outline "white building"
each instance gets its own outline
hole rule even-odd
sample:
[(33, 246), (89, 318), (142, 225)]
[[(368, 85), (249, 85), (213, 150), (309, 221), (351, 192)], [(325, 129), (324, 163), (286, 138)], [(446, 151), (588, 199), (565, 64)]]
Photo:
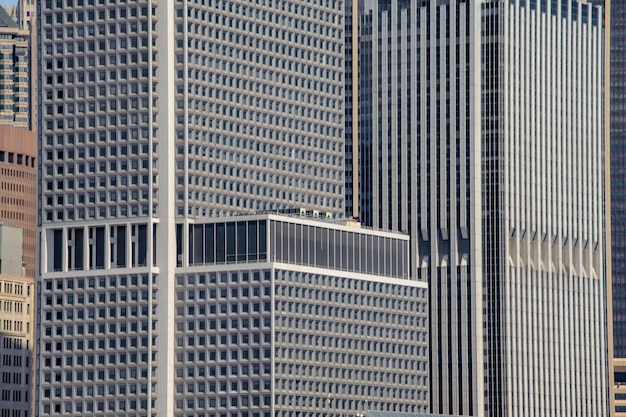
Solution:
[[(353, 261), (360, 240), (327, 246), (323, 239), (306, 238), (323, 246), (301, 253), (304, 259), (291, 259), (289, 249), (273, 252), (269, 229), (260, 241), (261, 225), (279, 221), (269, 217), (245, 219), (258, 225), (256, 244), (267, 243), (265, 258), (251, 259), (226, 232), (231, 225), (238, 234), (240, 221), (216, 221), (232, 213), (308, 208), (313, 217), (332, 218), (344, 212), (343, 87), (343, 2), (335, 0), (255, 1), (42, 0), (38, 11), (40, 107), (39, 112), (40, 155), (40, 245), (37, 416), (82, 415), (265, 417), (292, 414), (296, 406), (312, 417), (330, 409), (347, 410), (357, 398), (374, 397), (381, 407), (413, 412), (427, 408), (425, 284), (409, 280), (406, 236), (286, 220), (316, 233), (363, 237), (367, 245), (380, 241), (382, 253), (375, 256), (369, 246), (362, 248), (365, 271), (355, 264), (317, 264), (311, 253)], [(228, 242), (223, 252), (202, 246), (214, 222), (214, 242)]]
[(365, 1), (366, 10), (361, 18), (360, 133), (360, 217), (365, 224), (378, 228), (407, 231), (411, 235), (413, 270), (418, 278), (430, 283), (430, 338), (431, 412), (483, 416), (574, 415), (608, 415), (608, 397), (605, 247), (604, 58), (603, 10), (584, 2), (557, 0), (457, 1), (379, 1)]
[[(428, 410), (427, 284), (409, 279), (408, 237), (325, 221), (279, 215), (263, 214), (221, 218), (188, 224), (190, 241), (176, 240), (177, 265), (167, 280), (161, 272), (149, 275), (147, 267), (48, 271), (43, 273), (42, 321), (39, 342), (38, 416), (70, 414), (206, 416), (226, 415), (242, 417), (347, 415), (367, 401), (371, 409), (413, 413)], [(65, 251), (56, 246), (50, 252)]]

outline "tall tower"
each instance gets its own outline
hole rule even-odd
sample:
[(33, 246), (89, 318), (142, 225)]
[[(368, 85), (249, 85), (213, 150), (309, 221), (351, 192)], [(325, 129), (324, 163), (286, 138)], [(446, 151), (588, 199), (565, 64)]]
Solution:
[(412, 241), (411, 257), (416, 276), (430, 283), (430, 336), (431, 412), (478, 416), (555, 415), (607, 415), (607, 357), (604, 182), (605, 166), (603, 72), (604, 53), (602, 9), (583, 2), (557, 1), (379, 1), (369, 1), (361, 18), (360, 104), (361, 220), (378, 229), (410, 231)]
[(29, 109), (30, 102), (29, 98), (30, 84), (29, 79), (31, 62), (29, 52), (29, 31), (20, 29), (4, 9), (0, 7), (0, 43), (0, 63), (2, 67), (2, 78), (1, 82), (3, 93), (0, 97), (0, 125), (8, 125), (23, 128), (30, 128)]
[[(198, 235), (189, 231), (204, 218), (264, 210), (291, 210), (306, 207), (313, 214), (331, 218), (344, 213), (343, 48), (344, 36), (343, 1), (314, 0), (241, 2), (217, 0), (197, 2), (152, 1), (46, 0), (39, 2), (37, 24), (39, 48), (39, 166), (40, 180), (38, 221), (40, 236), (39, 307), (37, 416), (104, 412), (119, 415), (168, 416), (179, 415), (176, 378), (187, 369), (177, 367), (177, 330), (186, 321), (177, 322), (179, 293), (187, 289), (178, 285), (180, 268), (189, 266), (189, 254)], [(205, 269), (195, 268), (193, 274), (204, 274)]]

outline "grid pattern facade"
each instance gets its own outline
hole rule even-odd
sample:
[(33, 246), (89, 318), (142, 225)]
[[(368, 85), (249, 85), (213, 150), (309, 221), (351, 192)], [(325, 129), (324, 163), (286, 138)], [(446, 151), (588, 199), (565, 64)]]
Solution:
[(409, 412), (422, 412), (428, 409), (428, 391), (427, 292), (425, 288), (394, 283), (347, 278), (304, 271), (276, 270), (274, 278), (275, 330), (275, 411), (279, 416), (292, 417), (296, 415), (315, 416), (346, 414), (364, 407), (379, 410)]
[(11, 23), (4, 27), (0, 27), (0, 125), (7, 125), (24, 128), (30, 128), (31, 83), (30, 79), (31, 59), (29, 51), (29, 35), (28, 31), (18, 29), (15, 24), (3, 9), (0, 13)]
[(153, 29), (155, 8), (147, 1), (134, 1), (120, 4), (93, 0), (49, 0), (40, 2), (39, 21), (39, 69), (41, 89), (40, 117), (42, 208), (40, 223), (138, 217), (145, 217), (155, 213), (158, 202), (158, 186), (154, 184), (158, 159), (157, 126), (153, 125), (158, 113), (158, 96), (153, 90), (157, 77), (156, 52), (150, 52), (157, 36)]
[(225, 412), (232, 417), (266, 417), (272, 415), (272, 287), (271, 270), (245, 269), (241, 270), (181, 275), (177, 275), (176, 326), (176, 386), (175, 390), (176, 416), (214, 416)]
[(35, 313), (34, 304), (34, 283), (26, 278), (17, 278), (4, 275), (0, 277), (0, 358), (1, 362), (0, 373), (0, 415), (10, 417), (27, 417), (31, 416), (32, 392), (32, 380)]
[(602, 9), (582, 2), (559, 1), (453, 2), (379, 2), (372, 2), (361, 19), (361, 60), (372, 64), (362, 66), (360, 132), (362, 167), (361, 217), (366, 224), (389, 230), (409, 230), (412, 238), (411, 258), (418, 278), (430, 282), (431, 412), (465, 415), (513, 416), (533, 414), (572, 415), (607, 415), (604, 242), (604, 185), (603, 44)]
[(293, 416), (297, 414), (305, 416), (339, 415), (363, 408), (366, 402), (371, 409), (416, 412), (428, 409), (427, 329), (426, 292), (425, 286), (407, 281), (381, 282), (324, 273), (317, 269), (294, 270), (289, 267), (266, 268), (252, 263), (245, 266), (213, 268), (211, 272), (178, 274), (176, 290), (176, 367), (175, 416), (214, 416), (224, 414), (241, 417)]
[[(408, 237), (305, 218), (264, 214), (209, 221), (189, 225), (177, 224), (171, 262), (174, 280), (166, 280), (162, 270), (149, 265), (155, 256), (148, 244), (148, 225), (130, 224), (129, 228), (113, 225), (78, 227), (74, 224), (45, 228), (40, 302), (41, 324), (38, 337), (39, 362), (36, 416), (72, 414), (206, 416), (267, 417), (273, 415), (291, 416), (300, 409), (306, 409), (306, 415), (320, 417), (323, 411), (348, 412), (366, 401), (381, 410), (426, 411), (428, 400), (426, 284), (408, 279)], [(377, 258), (351, 265), (349, 259)], [(296, 256), (291, 247), (302, 247), (302, 257)], [(190, 240), (182, 239), (182, 229), (189, 229)], [(145, 255), (140, 261), (133, 257), (137, 252)], [(171, 397), (162, 397), (162, 391), (171, 392)], [(294, 373), (302, 376), (293, 383)]]
[(343, 5), (341, 1), (299, 1), (280, 1), (275, 4), (210, 1), (204, 3), (176, 2), (176, 11), (176, 109), (176, 215), (195, 217), (236, 212), (304, 207), (336, 214), (343, 214), (344, 161), (343, 137)]
[(152, 397), (158, 379), (155, 331), (157, 318), (156, 309), (157, 285), (152, 285), (148, 274), (100, 274), (88, 276), (58, 276), (43, 283), (40, 311), (41, 317), (38, 339), (38, 383), (36, 416), (99, 414), (108, 415), (141, 416), (156, 415), (156, 404)]

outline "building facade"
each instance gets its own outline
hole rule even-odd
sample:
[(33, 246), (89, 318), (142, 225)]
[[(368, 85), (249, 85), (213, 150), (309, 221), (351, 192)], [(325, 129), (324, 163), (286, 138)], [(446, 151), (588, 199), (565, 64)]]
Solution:
[(603, 70), (604, 54), (602, 9), (583, 2), (510, 0), (497, 2), (459, 1), (369, 1), (361, 18), (360, 132), (361, 174), (361, 217), (365, 224), (388, 230), (408, 231), (412, 239), (411, 257), (417, 278), (429, 282), (431, 412), (478, 416), (571, 415), (606, 415), (608, 411), (604, 185), (604, 121)]
[(36, 0), (18, 0), (17, 5), (15, 8), (15, 19), (14, 19), (17, 23), (19, 28), (25, 30), (29, 30), (35, 26), (36, 22)]
[[(44, 155), (51, 151), (54, 157), (42, 161), (44, 195), (54, 195), (55, 205), (43, 205), (42, 222), (164, 217), (158, 209), (174, 200), (173, 214), (180, 219), (232, 212), (306, 207), (323, 212), (343, 214), (343, 7), (337, 2), (292, 2), (286, 7), (211, 2), (207, 5), (131, 2), (118, 7), (94, 5), (87, 1), (44, 2), (40, 11), (42, 107), (41, 128)], [(45, 173), (50, 166), (55, 172), (61, 167), (72, 186)], [(114, 17), (118, 22), (113, 26), (107, 22)]]
[(0, 124), (29, 129), (31, 125), (30, 114), (30, 106), (32, 102), (30, 98), (31, 82), (31, 60), (29, 54), (29, 40), (30, 36), (28, 31), (19, 29), (15, 22), (4, 9), (0, 7), (0, 85), (2, 89), (0, 96)]
[[(424, 412), (428, 409), (427, 328), (427, 284), (409, 279), (408, 237), (305, 218), (266, 214), (216, 219), (177, 226), (176, 265), (172, 281), (164, 281), (160, 273), (150, 276), (145, 268), (126, 268), (105, 264), (104, 268), (83, 266), (79, 272), (66, 266), (60, 271), (42, 270), (45, 288), (41, 311), (40, 358), (38, 415), (82, 414), (203, 416), (227, 413), (232, 416), (309, 416), (349, 414), (367, 402), (372, 409), (402, 412)], [(47, 258), (72, 256), (70, 250), (58, 245), (47, 248)], [(72, 226), (58, 225), (64, 235), (71, 235)], [(188, 228), (189, 242), (182, 241), (182, 228)], [(161, 390), (171, 393), (170, 397), (154, 395)]]
[(0, 222), (4, 222), (6, 225), (22, 229), (23, 234), (22, 245), (23, 260), (26, 270), (26, 276), (34, 282), (36, 275), (36, 247), (37, 179), (37, 140), (35, 132), (9, 126), (0, 126)]
[(37, 2), (34, 0), (18, 0), (17, 4), (14, 8), (15, 15), (14, 19), (17, 23), (19, 29), (28, 33), (28, 50), (29, 72), (28, 79), (29, 83), (28, 90), (29, 118), (29, 130), (37, 131), (37, 113), (38, 109), (37, 94), (37, 39), (36, 18)]
[(34, 281), (24, 276), (24, 269), (22, 265), (21, 241), (22, 231), (18, 228), (13, 228), (0, 223), (0, 357), (2, 362), (0, 388), (0, 413), (5, 416), (18, 417), (27, 417), (32, 415), (33, 397), (33, 386), (32, 382), (33, 370), (35, 318), (35, 310), (34, 306), (35, 292)]
[[(263, 417), (295, 414), (318, 415), (325, 409), (347, 410), (372, 396), (380, 407), (408, 411), (424, 410), (428, 406), (424, 299), (426, 284), (409, 280), (406, 237), (337, 226), (258, 217), (224, 221), (225, 214), (306, 208), (311, 216), (331, 219), (344, 214), (344, 5), (342, 1), (238, 2), (186, 2), (158, 1), (96, 2), (88, 0), (44, 0), (38, 10), (40, 126), (40, 287), (36, 415), (88, 414), (148, 416), (229, 415), (233, 417)], [(295, 233), (307, 229), (307, 236), (271, 229), (279, 223), (294, 224)], [(365, 271), (349, 256), (362, 251)], [(346, 237), (347, 241), (324, 241), (332, 229), (334, 238)], [(302, 244), (302, 252), (291, 252), (293, 246)], [(374, 241), (381, 252), (373, 256)]]
[(626, 119), (621, 106), (622, 99), (626, 96), (626, 90), (623, 85), (624, 79), (622, 69), (626, 64), (626, 55), (622, 51), (626, 42), (626, 38), (623, 33), (626, 26), (626, 3), (618, 0), (609, 1), (596, 0), (592, 3), (605, 6), (605, 18), (607, 22), (607, 53), (610, 57), (607, 64), (610, 93), (607, 112), (610, 116), (610, 122), (608, 127), (610, 156), (610, 192), (611, 262), (612, 282), (609, 300), (612, 304), (612, 344), (613, 352), (612, 399), (616, 416), (626, 416), (626, 299), (623, 295), (626, 287), (626, 264), (623, 254), (626, 249), (626, 229), (623, 210), (626, 205), (626, 192), (623, 183), (626, 173), (623, 162), (626, 155)]

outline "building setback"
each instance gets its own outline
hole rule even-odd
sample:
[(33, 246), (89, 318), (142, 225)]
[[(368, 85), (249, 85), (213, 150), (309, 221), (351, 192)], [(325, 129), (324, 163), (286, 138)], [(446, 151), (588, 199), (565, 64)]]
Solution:
[(380, 1), (366, 1), (361, 21), (360, 64), (360, 217), (367, 226), (410, 232), (412, 269), (418, 279), (430, 282), (430, 412), (477, 416), (574, 415), (604, 415), (608, 413), (604, 185), (604, 159), (603, 32), (602, 9), (583, 2), (557, 1)]
[[(192, 416), (221, 413), (239, 416), (311, 416), (349, 414), (366, 406), (383, 411), (424, 412), (428, 409), (427, 328), (426, 283), (408, 279), (408, 237), (300, 217), (265, 214), (214, 219), (177, 227), (177, 261), (172, 280), (164, 283), (160, 274), (149, 275), (146, 268), (115, 268), (111, 265), (74, 274), (67, 269), (55, 272), (43, 266), (47, 293), (41, 309), (43, 320), (40, 339), (39, 415), (79, 414), (99, 412), (121, 414)], [(62, 245), (47, 248), (48, 258), (56, 258), (57, 251), (68, 257)], [(171, 398), (149, 395), (159, 388), (173, 393)], [(180, 237), (185, 226), (191, 238), (185, 245)], [(166, 290), (170, 294), (165, 305), (159, 295)], [(61, 371), (56, 362), (74, 365)], [(72, 234), (69, 229), (58, 225), (62, 233)], [(172, 376), (169, 382), (162, 379), (164, 373)], [(173, 329), (165, 335), (161, 328)]]
[(388, 410), (415, 412), (427, 409), (425, 283), (409, 280), (407, 236), (273, 216), (226, 218), (232, 214), (252, 213), (260, 210), (303, 211), (306, 216), (331, 219), (344, 214), (344, 4), (340, 1), (238, 2), (213, 0), (200, 2), (144, 1), (43, 0), (38, 15), (40, 99), (39, 116), (41, 180), (39, 222), (41, 259), (36, 416), (100, 413), (104, 415), (269, 417), (275, 415), (321, 415), (322, 410), (349, 410), (369, 400)]

